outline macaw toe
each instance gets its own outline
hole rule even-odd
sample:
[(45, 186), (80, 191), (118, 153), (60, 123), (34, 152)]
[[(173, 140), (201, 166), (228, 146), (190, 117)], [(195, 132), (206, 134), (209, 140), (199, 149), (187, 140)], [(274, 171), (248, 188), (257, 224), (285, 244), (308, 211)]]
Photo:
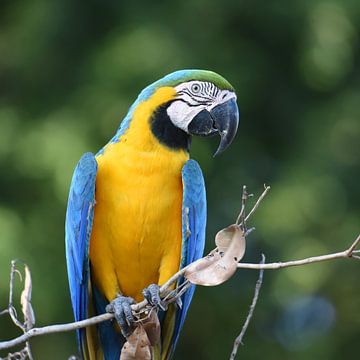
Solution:
[(144, 299), (145, 298), (151, 306), (154, 306), (161, 309), (162, 310), (166, 310), (163, 304), (162, 303), (160, 295), (160, 287), (156, 284), (152, 284), (143, 290)]
[(125, 338), (128, 338), (134, 330), (134, 326), (135, 319), (132, 313), (131, 305), (135, 303), (135, 301), (133, 298), (120, 295), (112, 301), (106, 306), (106, 311), (110, 313), (114, 313), (115, 318), (119, 325), (122, 333)]

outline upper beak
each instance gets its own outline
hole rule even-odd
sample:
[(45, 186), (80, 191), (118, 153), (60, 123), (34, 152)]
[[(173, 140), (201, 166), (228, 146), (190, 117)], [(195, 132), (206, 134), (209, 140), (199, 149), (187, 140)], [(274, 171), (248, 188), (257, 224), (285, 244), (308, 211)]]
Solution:
[(239, 111), (235, 99), (233, 98), (224, 103), (217, 106), (213, 108), (210, 112), (211, 117), (214, 119), (214, 126), (218, 131), (221, 138), (219, 146), (214, 155), (215, 156), (223, 152), (232, 142), (236, 134), (238, 126), (239, 120)]
[(221, 153), (232, 143), (237, 131), (239, 120), (239, 112), (235, 98), (233, 98), (223, 103), (218, 105), (211, 110), (203, 110), (195, 116), (188, 126), (188, 130), (190, 134), (195, 135), (209, 136), (219, 132), (220, 137), (221, 137), (219, 146), (214, 155), (215, 156)]

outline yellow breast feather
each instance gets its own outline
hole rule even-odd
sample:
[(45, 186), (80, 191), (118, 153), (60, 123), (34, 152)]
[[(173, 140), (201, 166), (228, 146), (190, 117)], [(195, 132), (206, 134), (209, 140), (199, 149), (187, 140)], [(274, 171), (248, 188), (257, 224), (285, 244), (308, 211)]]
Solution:
[(129, 127), (117, 142), (107, 145), (103, 153), (97, 157), (98, 171), (96, 182), (96, 204), (90, 244), (90, 255), (92, 279), (99, 290), (110, 302), (118, 293), (135, 298), (139, 302), (142, 298), (141, 291), (151, 283), (162, 284), (179, 269), (181, 255), (182, 227), (181, 223), (182, 213), (182, 189), (181, 169), (190, 156), (185, 150), (173, 150), (161, 144), (152, 133), (150, 127), (151, 117), (157, 107), (172, 99), (176, 91), (170, 87), (159, 88), (148, 100), (143, 102), (135, 109)]

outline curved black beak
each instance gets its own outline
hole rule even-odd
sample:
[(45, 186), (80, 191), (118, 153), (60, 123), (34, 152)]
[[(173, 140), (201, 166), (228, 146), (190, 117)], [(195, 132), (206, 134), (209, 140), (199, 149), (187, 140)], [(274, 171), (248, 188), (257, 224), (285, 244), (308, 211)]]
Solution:
[(225, 102), (214, 107), (211, 111), (203, 110), (193, 118), (188, 127), (189, 133), (193, 135), (208, 136), (213, 135), (218, 132), (221, 138), (219, 146), (214, 155), (215, 156), (221, 153), (232, 143), (237, 131), (239, 120), (239, 112), (235, 98), (233, 98)]
[(215, 123), (215, 127), (218, 131), (221, 138), (219, 146), (214, 155), (215, 156), (223, 152), (232, 142), (236, 134), (238, 126), (239, 120), (239, 111), (235, 99), (233, 98), (224, 103), (217, 106), (212, 109), (210, 113)]

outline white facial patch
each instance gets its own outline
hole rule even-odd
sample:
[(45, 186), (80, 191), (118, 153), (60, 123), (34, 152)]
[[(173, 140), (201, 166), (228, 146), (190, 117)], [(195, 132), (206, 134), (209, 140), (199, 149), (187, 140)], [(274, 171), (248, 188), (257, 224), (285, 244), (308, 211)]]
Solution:
[(188, 81), (190, 82), (183, 83), (175, 87), (177, 94), (176, 98), (167, 109), (167, 113), (170, 119), (175, 126), (187, 132), (188, 132), (188, 127), (193, 118), (204, 109), (210, 111), (215, 107), (233, 98), (236, 99), (236, 96), (234, 92), (227, 90), (221, 90), (212, 83), (200, 81)]

